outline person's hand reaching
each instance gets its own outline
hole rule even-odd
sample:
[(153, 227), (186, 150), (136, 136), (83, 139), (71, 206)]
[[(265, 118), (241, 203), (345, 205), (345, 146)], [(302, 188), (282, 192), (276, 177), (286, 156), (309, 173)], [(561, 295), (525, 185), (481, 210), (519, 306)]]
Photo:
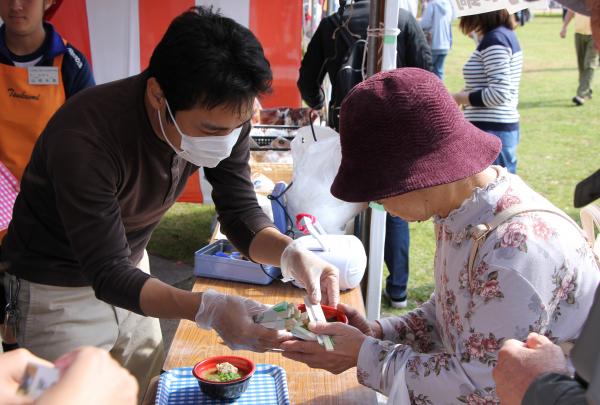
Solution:
[(362, 344), (367, 336), (357, 328), (353, 326), (338, 322), (330, 323), (319, 322), (309, 324), (309, 329), (316, 334), (331, 336), (334, 344), (334, 351), (326, 351), (325, 348), (316, 342), (296, 340), (285, 341), (281, 344), (282, 354), (284, 357), (307, 364), (310, 368), (324, 369), (334, 374), (338, 374), (357, 365), (358, 357)]
[(236, 296), (222, 294), (212, 290), (208, 290), (203, 293), (202, 300), (195, 319), (198, 326), (204, 329), (214, 329), (229, 347), (234, 350), (243, 349), (262, 352), (278, 347), (282, 342), (294, 338), (289, 332), (268, 329), (255, 323), (253, 317), (267, 310), (269, 306), (249, 299)]
[(31, 404), (31, 399), (16, 392), (20, 385), (25, 372), (26, 368), (29, 363), (35, 363), (50, 367), (52, 367), (52, 364), (36, 356), (24, 349), (18, 349), (0, 355), (0, 404), (8, 404), (12, 405)]
[(370, 322), (362, 315), (355, 309), (347, 305), (341, 303), (337, 305), (337, 309), (345, 313), (348, 319), (349, 325), (353, 326), (358, 329), (363, 333), (368, 336), (373, 337), (377, 339), (382, 339), (383, 332), (380, 324), (376, 321)]
[(505, 342), (498, 353), (498, 362), (493, 371), (493, 376), (496, 383), (496, 392), (503, 405), (520, 405), (529, 385), (540, 375), (548, 372), (567, 373), (566, 360), (560, 347), (554, 344), (547, 337), (534, 333), (530, 333), (525, 343), (511, 338)]
[(294, 280), (306, 289), (311, 303), (316, 304), (320, 303), (331, 306), (336, 307), (339, 302), (339, 271), (336, 267), (322, 259), (312, 252), (294, 241), (286, 247), (281, 256), (281, 265), (282, 275), (284, 280)]

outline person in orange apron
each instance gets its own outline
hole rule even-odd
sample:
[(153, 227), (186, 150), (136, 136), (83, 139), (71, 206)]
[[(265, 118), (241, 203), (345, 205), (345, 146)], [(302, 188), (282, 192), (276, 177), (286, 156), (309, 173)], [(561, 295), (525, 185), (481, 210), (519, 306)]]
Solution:
[[(44, 21), (59, 5), (62, 0), (0, 0), (0, 14), (3, 24), (0, 29), (0, 161), (13, 175), (20, 182), (36, 141), (52, 116), (69, 97), (79, 91), (95, 84), (89, 65), (82, 53), (66, 42), (54, 29), (52, 25)], [(10, 332), (0, 326), (5, 350), (16, 346)], [(4, 322), (5, 297), (3, 288), (0, 288), (0, 325)], [(0, 229), (0, 243), (6, 231)], [(3, 273), (0, 267), (0, 278)]]

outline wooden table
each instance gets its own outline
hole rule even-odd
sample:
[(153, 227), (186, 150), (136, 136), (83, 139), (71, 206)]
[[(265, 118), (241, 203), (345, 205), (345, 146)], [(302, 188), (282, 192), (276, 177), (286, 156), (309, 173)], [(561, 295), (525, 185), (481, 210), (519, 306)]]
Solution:
[[(355, 367), (337, 376), (326, 371), (312, 369), (302, 363), (295, 362), (284, 358), (277, 352), (257, 353), (246, 351), (236, 351), (235, 353), (249, 358), (256, 363), (277, 364), (286, 370), (291, 404), (359, 404), (363, 405), (376, 403), (375, 392), (360, 385), (357, 381)], [(222, 341), (215, 332), (201, 330), (191, 321), (181, 320), (163, 367), (166, 370), (179, 367), (190, 366), (207, 357), (218, 355), (228, 355), (233, 353)], [(285, 300), (300, 304), (305, 291), (277, 281), (268, 286), (261, 286), (202, 278), (198, 278), (193, 288), (194, 291), (202, 291), (211, 288), (224, 293), (244, 296), (268, 304), (275, 304)], [(364, 313), (364, 308), (361, 291), (357, 288), (341, 294), (341, 301)]]

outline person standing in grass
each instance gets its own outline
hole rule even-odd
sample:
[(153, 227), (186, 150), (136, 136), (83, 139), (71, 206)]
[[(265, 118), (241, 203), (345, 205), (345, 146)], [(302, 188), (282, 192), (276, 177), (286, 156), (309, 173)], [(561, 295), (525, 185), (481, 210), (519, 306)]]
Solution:
[(433, 73), (442, 80), (444, 79), (444, 66), (445, 60), (452, 46), (452, 22), (455, 17), (454, 10), (450, 0), (432, 0), (427, 5), (419, 24), (426, 34), (431, 48), (432, 57)]
[(476, 49), (463, 67), (465, 86), (464, 90), (453, 95), (456, 102), (464, 107), (465, 117), (474, 125), (480, 129), (496, 136), (502, 140), (502, 149), (498, 158), (494, 163), (507, 168), (510, 173), (516, 173), (517, 163), (517, 148), (520, 138), (518, 101), (523, 59), (521, 47), (514, 31), (516, 25), (513, 17), (506, 9), (486, 13), (461, 17), (460, 29), (466, 36), (474, 32), (479, 37), (480, 41)]
[(573, 103), (578, 106), (582, 106), (586, 100), (592, 99), (592, 87), (594, 72), (597, 65), (598, 53), (594, 46), (594, 42), (592, 36), (590, 17), (568, 10), (563, 23), (563, 26), (560, 32), (560, 37), (564, 39), (566, 36), (568, 26), (573, 19), (575, 22), (575, 47), (577, 58), (579, 77), (579, 83), (576, 94), (572, 99)]

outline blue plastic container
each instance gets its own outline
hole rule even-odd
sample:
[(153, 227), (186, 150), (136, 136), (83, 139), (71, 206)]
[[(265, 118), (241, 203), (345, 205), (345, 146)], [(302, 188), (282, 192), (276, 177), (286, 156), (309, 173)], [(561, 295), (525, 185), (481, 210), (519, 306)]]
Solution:
[(238, 253), (230, 242), (226, 240), (219, 240), (206, 246), (195, 253), (194, 273), (196, 276), (220, 279), (254, 284), (267, 285), (280, 276), (281, 272), (278, 267), (263, 265), (264, 269), (268, 275), (261, 269), (260, 265), (251, 261), (233, 258), (230, 256), (234, 256)]
[(273, 220), (275, 225), (281, 233), (285, 233), (287, 230), (287, 225), (285, 211), (283, 207), (286, 205), (285, 196), (280, 196), (286, 189), (288, 185), (284, 182), (277, 182), (273, 190), (272, 196), (276, 198), (279, 197), (279, 203), (275, 199), (271, 200), (271, 204), (273, 215)]

